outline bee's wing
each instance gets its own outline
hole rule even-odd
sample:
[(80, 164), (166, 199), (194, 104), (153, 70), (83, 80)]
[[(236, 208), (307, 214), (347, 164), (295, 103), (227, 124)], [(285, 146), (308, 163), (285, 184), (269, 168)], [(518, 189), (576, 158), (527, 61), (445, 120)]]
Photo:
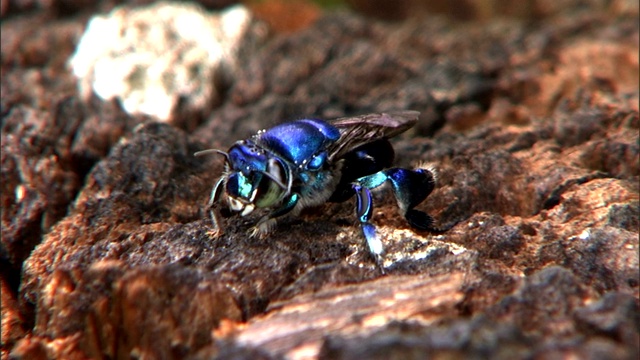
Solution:
[(419, 111), (397, 111), (399, 112), (377, 113), (351, 117), (340, 118), (330, 121), (330, 124), (338, 128), (340, 135), (340, 139), (330, 146), (328, 150), (330, 160), (340, 159), (339, 158), (350, 151), (362, 145), (384, 138), (391, 138), (405, 131), (414, 126), (417, 121), (419, 115)]

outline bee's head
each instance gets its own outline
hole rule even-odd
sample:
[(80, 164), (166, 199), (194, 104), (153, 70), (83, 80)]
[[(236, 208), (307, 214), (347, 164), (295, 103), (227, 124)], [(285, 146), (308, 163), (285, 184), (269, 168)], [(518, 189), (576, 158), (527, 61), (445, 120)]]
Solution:
[(228, 152), (226, 166), (228, 170), (225, 183), (225, 193), (229, 207), (232, 211), (241, 212), (242, 216), (248, 215), (257, 207), (261, 208), (274, 206), (290, 192), (290, 185), (286, 185), (290, 178), (288, 167), (280, 160), (265, 153), (263, 149), (245, 141), (241, 141), (235, 144)]

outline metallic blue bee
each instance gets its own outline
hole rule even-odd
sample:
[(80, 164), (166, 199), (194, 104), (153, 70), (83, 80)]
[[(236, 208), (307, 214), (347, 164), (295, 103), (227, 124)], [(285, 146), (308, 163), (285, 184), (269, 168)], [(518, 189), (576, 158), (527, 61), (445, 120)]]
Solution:
[(226, 159), (224, 173), (212, 189), (209, 206), (213, 226), (216, 233), (221, 231), (217, 205), (223, 200), (231, 210), (245, 217), (257, 208), (269, 210), (252, 229), (251, 236), (266, 234), (276, 225), (277, 219), (289, 213), (298, 214), (303, 208), (319, 205), (328, 201), (343, 202), (356, 195), (355, 211), (370, 251), (379, 266), (383, 247), (370, 220), (373, 209), (371, 190), (390, 183), (401, 213), (413, 228), (439, 233), (444, 230), (434, 227), (432, 217), (414, 208), (430, 194), (435, 185), (435, 174), (429, 169), (419, 169), (390, 168), (394, 158), (394, 151), (388, 139), (408, 130), (417, 122), (419, 111), (402, 111), (336, 119), (331, 121), (306, 119), (280, 124), (268, 130), (260, 131), (249, 139), (236, 142), (227, 152), (213, 149), (196, 152), (196, 156), (213, 152), (223, 154)]

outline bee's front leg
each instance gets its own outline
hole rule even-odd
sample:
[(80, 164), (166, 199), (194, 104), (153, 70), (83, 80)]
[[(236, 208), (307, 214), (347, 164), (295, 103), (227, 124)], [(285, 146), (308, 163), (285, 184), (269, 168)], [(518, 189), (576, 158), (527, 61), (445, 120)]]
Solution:
[(277, 222), (277, 218), (281, 217), (287, 214), (293, 210), (298, 203), (300, 195), (296, 193), (293, 193), (284, 199), (283, 205), (269, 214), (261, 218), (255, 226), (251, 228), (250, 233), (250, 237), (258, 237), (262, 238), (272, 231), (275, 226)]
[(209, 233), (214, 237), (222, 235), (223, 231), (221, 225), (218, 211), (216, 205), (220, 199), (222, 195), (223, 188), (222, 184), (224, 183), (225, 178), (223, 175), (216, 183), (212, 189), (208, 206), (209, 211), (212, 223), (212, 229)]

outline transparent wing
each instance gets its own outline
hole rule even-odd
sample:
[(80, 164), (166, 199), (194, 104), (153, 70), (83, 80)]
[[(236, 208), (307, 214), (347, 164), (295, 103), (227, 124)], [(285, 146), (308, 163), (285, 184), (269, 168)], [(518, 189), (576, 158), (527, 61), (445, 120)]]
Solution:
[(339, 118), (328, 122), (340, 131), (340, 139), (333, 144), (328, 148), (329, 158), (331, 160), (339, 159), (343, 155), (360, 146), (377, 140), (383, 138), (390, 138), (396, 136), (414, 126), (418, 119), (419, 111), (397, 111), (399, 112), (376, 113), (352, 117)]

